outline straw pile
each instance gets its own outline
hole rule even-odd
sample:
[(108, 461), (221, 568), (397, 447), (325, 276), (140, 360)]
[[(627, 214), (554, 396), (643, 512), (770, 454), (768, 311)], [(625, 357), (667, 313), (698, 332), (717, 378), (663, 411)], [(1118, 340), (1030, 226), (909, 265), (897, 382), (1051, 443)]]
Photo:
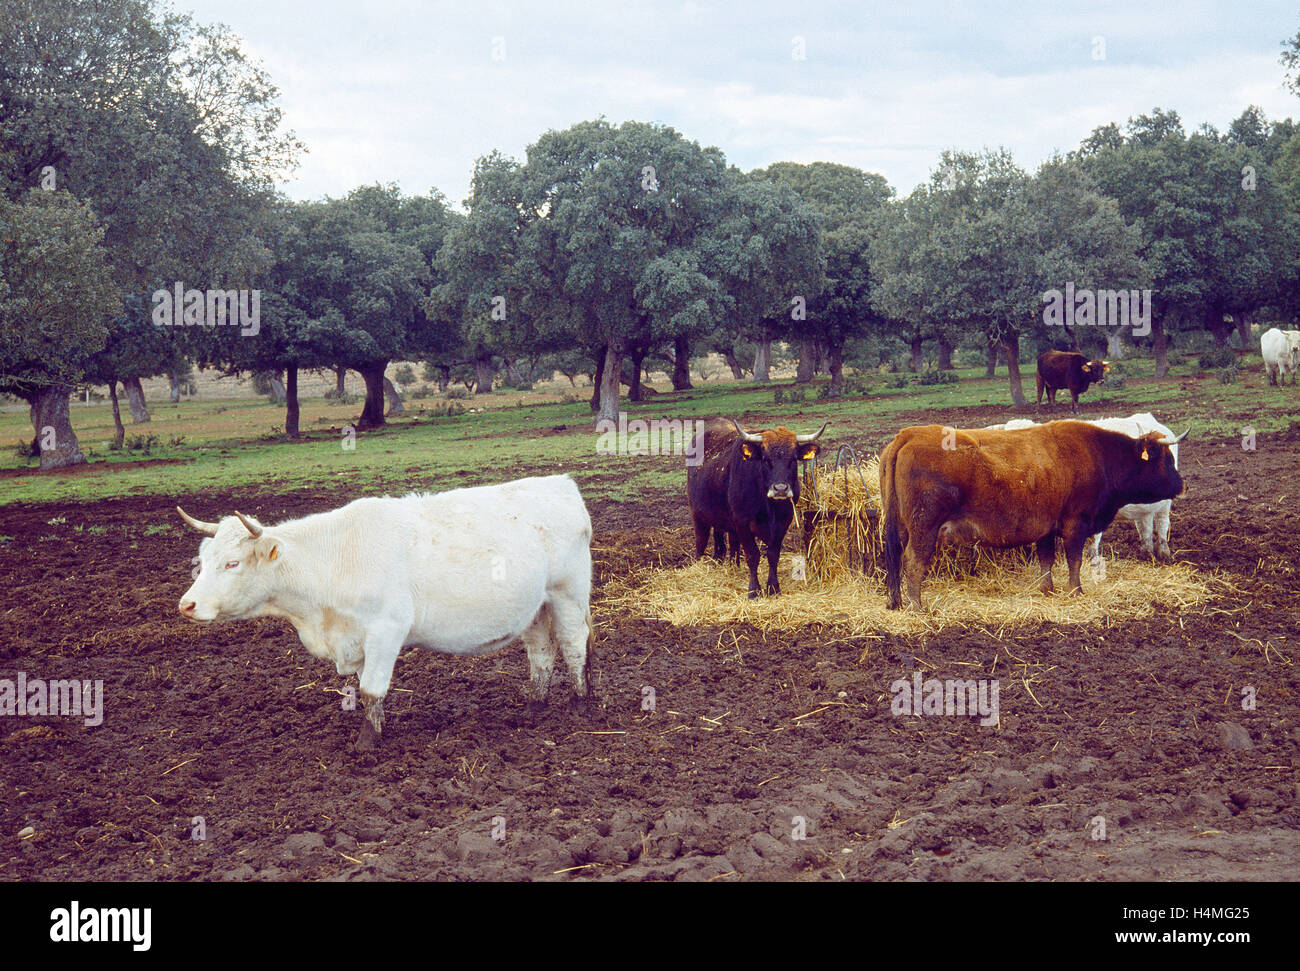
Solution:
[[(792, 556), (784, 554), (780, 564), (782, 594), (748, 600), (746, 569), (707, 558), (682, 569), (650, 568), (609, 582), (602, 603), (603, 609), (623, 610), (685, 627), (746, 623), (764, 631), (780, 632), (809, 627), (829, 628), (854, 636), (888, 633), (907, 635), (933, 633), (950, 626), (981, 627), (997, 637), (1006, 629), (1047, 623), (1108, 626), (1151, 615), (1158, 604), (1182, 611), (1205, 607), (1212, 599), (1235, 589), (1223, 576), (1202, 573), (1187, 563), (1162, 566), (1131, 560), (1109, 560), (1104, 578), (1094, 579), (1085, 564), (1082, 597), (1063, 594), (1067, 578), (1060, 559), (1054, 572), (1057, 594), (1046, 596), (1039, 592), (1037, 563), (1015, 569), (995, 568), (967, 577), (928, 575), (922, 590), (924, 612), (886, 609), (883, 584), (874, 576), (858, 572), (830, 581), (791, 578)], [(765, 575), (765, 561), (760, 566), (760, 582)]]

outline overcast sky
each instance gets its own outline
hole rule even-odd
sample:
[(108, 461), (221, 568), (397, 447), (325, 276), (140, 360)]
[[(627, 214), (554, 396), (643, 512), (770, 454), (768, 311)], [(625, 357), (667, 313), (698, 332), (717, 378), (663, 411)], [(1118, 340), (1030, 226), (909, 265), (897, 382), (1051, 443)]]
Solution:
[(603, 115), (613, 123), (636, 119), (671, 125), (692, 140), (721, 148), (730, 162), (746, 170), (783, 160), (840, 162), (883, 174), (903, 195), (928, 176), (943, 148), (1005, 147), (1029, 170), (1057, 150), (1072, 150), (1094, 127), (1161, 107), (1178, 111), (1188, 131), (1207, 121), (1222, 129), (1252, 102), (1271, 119), (1300, 115), (1300, 99), (1282, 88), (1281, 42), (1300, 30), (1300, 2), (1010, 4), (1006, 3), (863, 4), (752, 0), (736, 3), (538, 2), (449, 4), (411, 0), (174, 0), (202, 22), (224, 22), (238, 34), (280, 87), (286, 122), (310, 150), (286, 192), (296, 199), (342, 194), (360, 183), (395, 182), (410, 194), (437, 187), (455, 204), (466, 198), (474, 159), (496, 148), (519, 159), (542, 132)]

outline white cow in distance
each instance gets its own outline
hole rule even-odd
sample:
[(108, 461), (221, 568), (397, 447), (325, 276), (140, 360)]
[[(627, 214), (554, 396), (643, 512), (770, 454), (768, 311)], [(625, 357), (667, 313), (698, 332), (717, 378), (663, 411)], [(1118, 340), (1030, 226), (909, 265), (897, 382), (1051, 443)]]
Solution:
[[(1167, 563), (1173, 561), (1168, 542), (1170, 515), (1172, 500), (1163, 500), (1155, 503), (1125, 505), (1117, 511), (1116, 518), (1123, 518), (1133, 522), (1145, 553)], [(1164, 438), (1171, 442), (1170, 450), (1177, 469), (1179, 444), (1187, 435), (1176, 437), (1150, 413), (1138, 413), (1125, 418), (1111, 418), (1091, 420), (1086, 423), (1109, 430), (1120, 432), (1136, 439), (1153, 431), (1161, 433)], [(1090, 561), (1094, 569), (1100, 568), (1102, 560), (1100, 551), (1101, 533), (1096, 533), (1089, 540), (1092, 550)], [(993, 429), (1016, 430), (1031, 427), (1037, 423), (1027, 419), (1014, 419), (1005, 423), (986, 427)]]
[(1277, 328), (1272, 328), (1261, 335), (1261, 350), (1269, 383), (1274, 386), (1284, 384), (1287, 375), (1291, 376), (1291, 384), (1295, 386), (1297, 373), (1300, 372), (1300, 330), (1283, 331)]
[(531, 699), (541, 701), (547, 693), (558, 647), (577, 696), (587, 695), (589, 650), (593, 635), (589, 608), (591, 584), (591, 519), (575, 483), (567, 476), (551, 476), (433, 494), (358, 499), (338, 509), (267, 527), (237, 512), (215, 523), (196, 520), (177, 507), (187, 524), (209, 535), (200, 544), (198, 577), (179, 602), (179, 613), (197, 624), (279, 616), (291, 622), (309, 653), (334, 663), (339, 674), (357, 673), (367, 718), (357, 742), (358, 750), (374, 749), (383, 727), (383, 704), (400, 651), (409, 646), (465, 656), (489, 653), (522, 638), (528, 650)]

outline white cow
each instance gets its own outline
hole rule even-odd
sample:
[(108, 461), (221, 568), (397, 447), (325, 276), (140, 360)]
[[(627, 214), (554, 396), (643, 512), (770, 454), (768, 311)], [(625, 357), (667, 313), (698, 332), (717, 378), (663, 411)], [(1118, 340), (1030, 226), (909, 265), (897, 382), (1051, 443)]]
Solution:
[[(1133, 522), (1145, 553), (1158, 558), (1162, 562), (1172, 562), (1172, 557), (1168, 542), (1169, 525), (1172, 500), (1164, 500), (1154, 503), (1125, 505), (1117, 511), (1116, 518), (1123, 518)], [(1088, 421), (1092, 425), (1138, 438), (1153, 431), (1161, 433), (1164, 438), (1172, 442), (1170, 449), (1176, 468), (1178, 463), (1178, 442), (1182, 441), (1186, 434), (1175, 439), (1173, 433), (1150, 413), (1140, 413), (1124, 418), (1111, 418)], [(1027, 419), (1014, 419), (1003, 424), (986, 426), (991, 429), (1019, 430), (1034, 426), (1034, 422)], [(1089, 539), (1092, 548), (1091, 563), (1094, 569), (1100, 568), (1101, 562), (1100, 544), (1102, 535), (1100, 531)]]
[(1295, 385), (1297, 372), (1300, 372), (1300, 331), (1284, 331), (1272, 327), (1261, 336), (1261, 349), (1269, 383), (1275, 385), (1283, 384), (1287, 375), (1291, 375), (1291, 384)]
[(197, 521), (177, 507), (185, 522), (210, 536), (200, 543), (200, 574), (179, 602), (179, 613), (198, 624), (275, 615), (291, 622), (309, 653), (334, 662), (339, 674), (357, 673), (367, 718), (357, 742), (359, 750), (373, 749), (382, 731), (384, 699), (401, 649), (418, 646), (445, 653), (474, 655), (492, 652), (522, 638), (528, 650), (531, 700), (542, 701), (549, 687), (558, 646), (577, 696), (587, 695), (589, 648), (593, 635), (589, 607), (591, 583), (591, 520), (575, 483), (567, 476), (552, 476), (439, 493), (360, 499), (334, 510), (267, 527), (237, 512), (217, 523)]

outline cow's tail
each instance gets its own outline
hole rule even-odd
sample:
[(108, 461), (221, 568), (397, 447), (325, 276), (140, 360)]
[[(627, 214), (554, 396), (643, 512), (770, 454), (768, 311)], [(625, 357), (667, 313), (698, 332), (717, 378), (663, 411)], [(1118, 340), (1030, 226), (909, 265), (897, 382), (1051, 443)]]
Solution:
[(902, 542), (900, 532), (898, 501), (894, 480), (897, 451), (896, 443), (892, 442), (882, 455), (879, 468), (881, 501), (883, 509), (883, 534), (884, 558), (886, 574), (887, 606), (893, 610), (901, 605), (901, 574)]

